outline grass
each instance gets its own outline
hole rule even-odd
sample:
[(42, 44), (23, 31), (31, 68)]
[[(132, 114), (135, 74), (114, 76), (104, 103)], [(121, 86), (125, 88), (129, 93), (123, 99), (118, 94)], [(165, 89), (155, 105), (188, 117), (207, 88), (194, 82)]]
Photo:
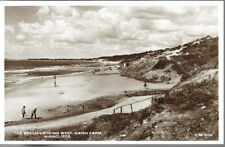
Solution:
[(131, 64), (127, 67), (121, 67), (121, 75), (134, 78), (138, 80), (149, 82), (153, 82), (155, 81), (154, 77), (153, 79), (147, 79), (144, 75), (144, 73), (152, 72), (154, 70), (160, 69), (164, 69), (169, 65), (171, 65), (171, 69), (175, 70), (179, 75), (182, 75), (181, 82), (184, 81), (199, 71), (206, 69), (217, 68), (218, 64), (218, 37), (217, 37), (209, 39), (203, 38), (200, 44), (194, 44), (193, 46), (193, 42), (188, 42), (190, 43), (185, 44), (185, 48), (182, 50), (182, 54), (178, 56), (172, 56), (169, 61), (165, 57), (161, 57), (162, 53), (168, 50), (173, 50), (178, 49), (181, 47), (179, 46), (172, 48), (168, 48), (164, 50), (154, 51), (149, 55), (145, 56), (147, 60), (145, 60), (140, 63), (133, 61), (128, 63)]

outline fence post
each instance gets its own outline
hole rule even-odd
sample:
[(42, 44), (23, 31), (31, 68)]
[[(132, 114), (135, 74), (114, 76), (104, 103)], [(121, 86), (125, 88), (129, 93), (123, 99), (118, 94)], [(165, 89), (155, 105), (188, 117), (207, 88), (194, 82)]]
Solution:
[(152, 97), (152, 106), (154, 103), (155, 97)]
[(122, 113), (122, 105), (120, 108), (120, 113)]
[(130, 104), (131, 110), (132, 114), (133, 113), (133, 109), (132, 104)]

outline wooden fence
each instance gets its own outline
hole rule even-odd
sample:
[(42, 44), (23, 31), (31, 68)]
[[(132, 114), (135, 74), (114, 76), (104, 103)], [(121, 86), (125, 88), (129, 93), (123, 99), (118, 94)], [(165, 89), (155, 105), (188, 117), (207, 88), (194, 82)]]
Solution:
[(131, 113), (133, 113), (133, 104), (134, 104), (144, 101), (151, 99), (151, 101), (150, 105), (154, 104), (154, 100), (159, 96), (156, 96), (148, 98), (142, 100), (136, 101), (135, 102), (123, 105), (120, 106), (113, 109), (113, 114), (115, 114), (117, 109), (120, 109), (120, 113), (123, 113), (123, 107), (128, 106), (130, 105)]

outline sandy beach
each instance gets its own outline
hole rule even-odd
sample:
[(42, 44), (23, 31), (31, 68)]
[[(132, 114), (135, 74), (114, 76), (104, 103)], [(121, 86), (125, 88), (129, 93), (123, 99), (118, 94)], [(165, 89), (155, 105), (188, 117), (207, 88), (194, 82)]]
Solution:
[[(121, 76), (116, 66), (113, 67), (112, 70), (105, 70), (105, 67), (101, 66), (98, 71), (93, 74), (91, 71), (77, 74), (77, 73), (58, 75), (56, 79), (56, 88), (54, 85), (54, 80), (53, 76), (44, 77), (39, 77), (11, 88), (5, 91), (5, 121), (6, 123), (5, 132), (7, 136), (14, 132), (30, 130), (38, 130), (43, 129), (58, 128), (88, 121), (91, 122), (93, 118), (95, 118), (105, 114), (113, 114), (113, 108), (114, 109), (123, 105), (128, 105), (123, 107), (123, 113), (131, 113), (131, 109), (129, 104), (142, 100), (145, 101), (133, 104), (133, 112), (148, 107), (151, 103), (149, 99), (144, 99), (149, 98), (155, 94), (149, 94), (155, 90), (167, 90), (174, 86), (173, 84), (159, 83), (148, 83), (145, 88), (143, 82), (134, 79)], [(31, 112), (33, 108), (37, 108), (37, 116), (41, 118), (40, 120), (22, 120), (21, 115), (21, 108), (25, 105), (26, 107), (26, 117), (30, 119)], [(116, 109), (114, 113), (120, 113), (120, 109)], [(85, 106), (85, 112), (82, 112), (82, 106)], [(69, 105), (70, 112), (66, 111)]]
[[(54, 87), (54, 82), (53, 78), (39, 79), (34, 80), (13, 89), (6, 91), (5, 96), (5, 121), (14, 121), (21, 120), (20, 111), (23, 105), (26, 105), (27, 117), (30, 117), (31, 110), (36, 107), (38, 108), (37, 115), (44, 118), (49, 117), (53, 117), (60, 114), (63, 114), (63, 110), (57, 111), (48, 111), (69, 105), (76, 105), (82, 102), (93, 99), (103, 96), (114, 95), (122, 93), (125, 91), (136, 91), (144, 89), (143, 82), (133, 79), (125, 77), (120, 76), (119, 74), (115, 74), (115, 70), (111, 70), (113, 74), (109, 74), (109, 71), (104, 72), (100, 72), (94, 75), (90, 73), (83, 74), (77, 75), (65, 75), (57, 76), (57, 87)], [(166, 89), (171, 88), (172, 85), (168, 84), (160, 83), (158, 84), (148, 84), (148, 89)]]

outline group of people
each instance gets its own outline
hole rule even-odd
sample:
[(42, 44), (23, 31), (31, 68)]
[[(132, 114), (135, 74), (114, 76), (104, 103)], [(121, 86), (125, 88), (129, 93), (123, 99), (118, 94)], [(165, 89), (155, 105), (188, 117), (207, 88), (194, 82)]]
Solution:
[[(31, 119), (34, 119), (32, 118), (37, 119), (37, 114), (36, 116), (37, 108), (34, 108), (31, 113)], [(22, 118), (23, 119), (24, 119), (26, 115), (25, 107), (26, 108), (24, 105), (23, 108), (21, 110), (22, 116), (21, 114)]]

